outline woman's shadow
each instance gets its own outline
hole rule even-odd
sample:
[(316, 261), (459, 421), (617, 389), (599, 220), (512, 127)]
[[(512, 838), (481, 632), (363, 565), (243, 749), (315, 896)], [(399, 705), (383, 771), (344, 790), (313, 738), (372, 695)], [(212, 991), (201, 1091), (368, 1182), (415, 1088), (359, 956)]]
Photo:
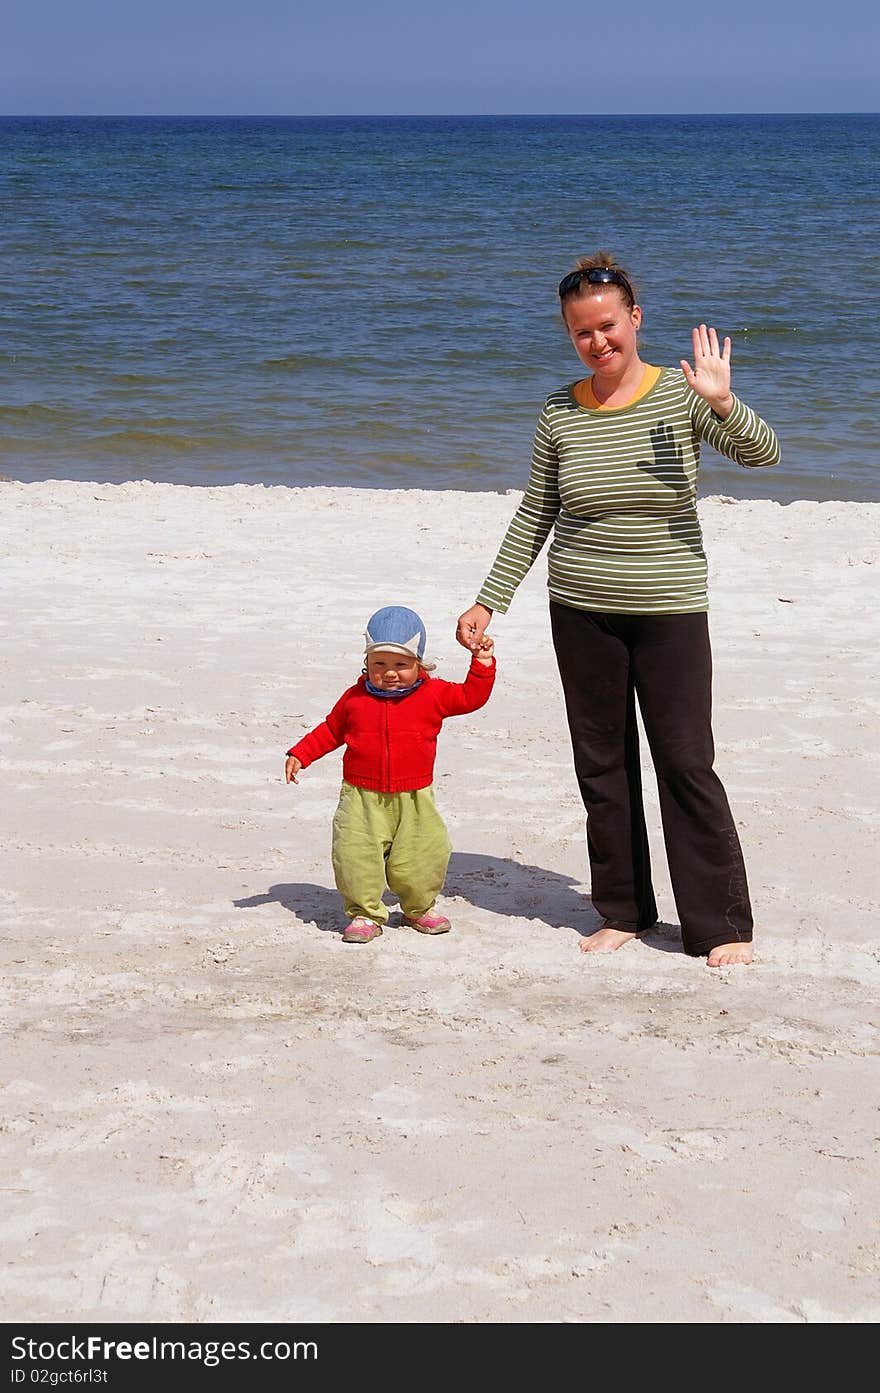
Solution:
[[(451, 858), (443, 895), (457, 897), (476, 907), (501, 916), (530, 919), (588, 937), (601, 927), (602, 919), (593, 908), (588, 896), (573, 878), (547, 869), (501, 857), (454, 851)], [(233, 901), (236, 908), (253, 908), (277, 902), (304, 923), (312, 923), (322, 931), (337, 933), (344, 927), (344, 916), (338, 892), (325, 886), (302, 882), (273, 884), (265, 893)], [(659, 952), (683, 953), (679, 926), (660, 922), (642, 936), (642, 941)], [(389, 893), (386, 897), (389, 903), (397, 903)]]

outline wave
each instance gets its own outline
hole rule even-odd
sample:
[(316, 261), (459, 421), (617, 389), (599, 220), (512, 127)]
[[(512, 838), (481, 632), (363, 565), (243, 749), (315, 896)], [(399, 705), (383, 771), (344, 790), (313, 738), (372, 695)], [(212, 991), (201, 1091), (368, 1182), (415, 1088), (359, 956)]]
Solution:
[(304, 371), (314, 372), (328, 369), (332, 371), (351, 375), (355, 369), (343, 358), (330, 355), (304, 353), (302, 354), (288, 354), (259, 361), (256, 365), (257, 370), (272, 373), (290, 373)]
[(106, 434), (94, 434), (89, 443), (89, 448), (96, 451), (124, 454), (150, 449), (172, 450), (176, 452), (189, 452), (217, 446), (217, 441), (209, 438), (141, 428), (135, 428)]
[(746, 336), (755, 338), (760, 337), (791, 337), (806, 332), (797, 326), (789, 325), (753, 325), (740, 327), (729, 331), (731, 336), (736, 335)]
[(50, 425), (59, 425), (68, 423), (76, 417), (68, 410), (45, 406), (39, 403), (0, 405), (0, 423), (16, 424), (43, 423)]

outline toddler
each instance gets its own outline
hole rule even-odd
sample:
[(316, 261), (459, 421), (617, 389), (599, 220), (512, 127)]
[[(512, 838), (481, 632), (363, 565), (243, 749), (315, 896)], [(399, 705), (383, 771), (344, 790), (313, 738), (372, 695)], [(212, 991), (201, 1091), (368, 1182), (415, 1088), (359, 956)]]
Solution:
[(494, 643), (486, 636), (472, 658), (466, 680), (461, 685), (430, 676), (435, 665), (425, 660), (426, 632), (420, 617), (411, 609), (393, 605), (376, 611), (367, 624), (364, 673), (355, 685), (346, 690), (324, 721), (286, 752), (285, 781), (296, 783), (299, 771), (344, 743), (342, 788), (333, 823), (332, 856), (335, 879), (351, 921), (341, 937), (346, 943), (366, 943), (381, 935), (389, 913), (381, 898), (387, 885), (398, 896), (405, 923), (425, 934), (449, 932), (451, 922), (433, 908), (444, 882), (452, 845), (435, 803), (432, 785), (437, 736), (445, 717), (473, 712), (487, 703), (495, 680)]

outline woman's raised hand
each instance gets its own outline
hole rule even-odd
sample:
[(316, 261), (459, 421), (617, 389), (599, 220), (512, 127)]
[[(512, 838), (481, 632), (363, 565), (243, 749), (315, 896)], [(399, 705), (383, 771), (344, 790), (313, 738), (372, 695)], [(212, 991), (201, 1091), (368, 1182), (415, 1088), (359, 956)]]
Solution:
[(681, 360), (681, 366), (689, 386), (710, 404), (717, 415), (725, 419), (734, 407), (730, 384), (731, 380), (730, 360), (731, 356), (731, 339), (725, 336), (722, 352), (719, 347), (718, 337), (715, 328), (702, 324), (692, 330), (692, 339), (694, 363), (693, 367), (685, 360)]
[(491, 620), (493, 611), (480, 603), (476, 603), (459, 617), (456, 635), (456, 639), (461, 645), (474, 652), (479, 648), (483, 635)]

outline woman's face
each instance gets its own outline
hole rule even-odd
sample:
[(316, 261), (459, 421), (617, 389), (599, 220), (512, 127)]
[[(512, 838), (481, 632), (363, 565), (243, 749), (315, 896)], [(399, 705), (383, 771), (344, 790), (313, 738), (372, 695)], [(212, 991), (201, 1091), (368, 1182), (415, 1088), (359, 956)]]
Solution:
[(631, 310), (617, 287), (610, 285), (607, 290), (579, 298), (572, 298), (565, 302), (564, 313), (568, 332), (580, 360), (589, 369), (601, 377), (619, 378), (637, 358), (637, 333), (641, 323), (641, 310), (637, 304)]

